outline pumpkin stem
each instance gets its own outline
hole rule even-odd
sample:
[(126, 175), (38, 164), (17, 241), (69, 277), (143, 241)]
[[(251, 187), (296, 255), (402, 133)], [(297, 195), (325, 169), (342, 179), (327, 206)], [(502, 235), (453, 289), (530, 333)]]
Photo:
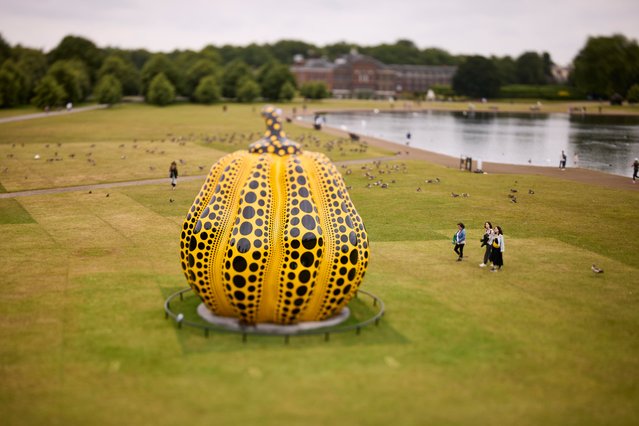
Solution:
[(301, 153), (301, 146), (297, 143), (288, 139), (283, 130), (280, 115), (280, 110), (270, 105), (263, 108), (261, 113), (265, 120), (267, 128), (263, 138), (253, 143), (249, 147), (249, 152), (254, 153), (273, 153), (281, 156)]

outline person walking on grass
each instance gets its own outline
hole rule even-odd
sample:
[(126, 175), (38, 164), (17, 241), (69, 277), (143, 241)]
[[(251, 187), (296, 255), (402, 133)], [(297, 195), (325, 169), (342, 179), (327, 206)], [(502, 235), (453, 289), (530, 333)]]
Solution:
[(639, 170), (639, 158), (635, 158), (635, 159), (631, 167), (633, 167), (634, 172), (633, 173), (633, 183), (636, 183), (636, 180), (638, 176)]
[(169, 173), (169, 175), (171, 180), (171, 184), (173, 191), (175, 188), (177, 183), (178, 173), (177, 165), (175, 161), (173, 161), (170, 166)]
[(500, 271), (503, 265), (503, 253), (505, 249), (505, 242), (502, 229), (498, 226), (493, 227), (494, 238), (492, 244), (491, 257), (492, 265), (491, 272), (495, 272)]
[(457, 224), (459, 230), (454, 234), (453, 241), (455, 245), (454, 250), (458, 257), (457, 261), (462, 261), (463, 257), (463, 252), (465, 244), (466, 234), (465, 227), (461, 222)]
[(484, 226), (485, 232), (481, 240), (481, 247), (486, 247), (485, 250), (483, 261), (479, 266), (483, 268), (489, 263), (492, 249), (492, 245), (494, 238), (494, 233), (492, 228), (492, 224), (489, 222), (485, 222)]

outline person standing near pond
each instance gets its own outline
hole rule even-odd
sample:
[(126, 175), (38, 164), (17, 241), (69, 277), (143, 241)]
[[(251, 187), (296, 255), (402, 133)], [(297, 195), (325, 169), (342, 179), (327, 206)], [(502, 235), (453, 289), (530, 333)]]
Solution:
[(169, 177), (170, 175), (172, 189), (175, 189), (177, 183), (178, 173), (177, 165), (175, 161), (173, 161), (170, 166), (169, 173)]
[(464, 223), (457, 223), (458, 229), (453, 238), (453, 241), (455, 244), (454, 250), (458, 257), (457, 261), (462, 261), (463, 257), (463, 252), (465, 244), (466, 234)]
[(567, 159), (567, 157), (564, 151), (565, 150), (562, 150), (560, 158), (560, 163), (559, 167), (561, 170), (565, 170), (566, 163)]
[(492, 245), (494, 238), (494, 233), (492, 228), (492, 224), (489, 222), (485, 222), (484, 226), (485, 232), (481, 240), (481, 247), (486, 247), (484, 256), (483, 261), (479, 266), (483, 268), (489, 263), (492, 249)]
[(503, 265), (503, 253), (505, 249), (505, 242), (502, 229), (498, 226), (493, 227), (494, 238), (492, 244), (491, 256), (491, 260), (493, 264), (491, 271), (492, 272), (500, 271)]
[(636, 183), (636, 180), (638, 176), (639, 170), (639, 158), (635, 158), (635, 159), (631, 167), (633, 167), (633, 183)]

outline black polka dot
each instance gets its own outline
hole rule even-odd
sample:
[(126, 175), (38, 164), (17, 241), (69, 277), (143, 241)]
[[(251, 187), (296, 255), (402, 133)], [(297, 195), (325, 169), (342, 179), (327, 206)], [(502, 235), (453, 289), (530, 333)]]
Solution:
[(308, 270), (304, 270), (299, 273), (299, 278), (300, 282), (305, 283), (307, 283), (310, 279), (310, 273)]
[(252, 231), (253, 228), (250, 222), (244, 222), (240, 227), (240, 233), (243, 235), (249, 235)]
[(313, 210), (312, 204), (307, 200), (303, 200), (300, 204), (300, 208), (303, 212), (307, 213), (311, 213)]
[(243, 213), (242, 214), (244, 218), (248, 220), (249, 219), (253, 218), (255, 214), (255, 209), (251, 206), (247, 206), (243, 209)]
[(316, 225), (315, 221), (312, 216), (308, 215), (304, 215), (302, 219), (302, 223), (305, 228), (309, 230), (314, 230)]
[(302, 237), (302, 243), (304, 247), (308, 250), (312, 250), (316, 245), (317, 243), (317, 239), (314, 233), (308, 232)]
[(296, 289), (296, 294), (299, 296), (303, 296), (307, 293), (308, 289), (307, 287), (302, 285)]
[(234, 285), (238, 288), (241, 288), (245, 286), (246, 282), (246, 281), (244, 277), (240, 275), (236, 275), (233, 277), (233, 281)]
[(245, 253), (251, 248), (251, 244), (249, 240), (245, 238), (241, 238), (237, 243), (237, 248), (240, 253)]
[(300, 263), (305, 267), (310, 267), (312, 266), (314, 261), (314, 257), (313, 253), (309, 252), (305, 252), (301, 257), (300, 259)]
[(238, 256), (233, 259), (233, 269), (238, 272), (242, 272), (246, 269), (247, 265), (246, 261), (243, 257), (239, 256)]
[(245, 294), (242, 292), (238, 290), (234, 292), (234, 297), (239, 301), (241, 301), (245, 299)]
[(246, 202), (251, 203), (255, 202), (257, 198), (255, 193), (253, 192), (248, 192), (245, 197)]

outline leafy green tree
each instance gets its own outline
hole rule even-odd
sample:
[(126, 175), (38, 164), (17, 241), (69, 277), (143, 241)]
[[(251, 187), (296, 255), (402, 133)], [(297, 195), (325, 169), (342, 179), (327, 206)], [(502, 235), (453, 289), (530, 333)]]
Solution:
[(47, 75), (54, 77), (57, 82), (63, 87), (67, 96), (67, 100), (73, 102), (78, 102), (84, 100), (90, 92), (90, 81), (83, 62), (76, 60), (61, 60), (54, 63), (49, 69)]
[(456, 73), (453, 78), (453, 89), (459, 94), (477, 98), (482, 97), (493, 98), (499, 94), (500, 82), (497, 68), (491, 60), (481, 56), (469, 56), (458, 68)]
[(11, 47), (4, 39), (0, 33), (0, 64), (4, 63), (3, 62), (11, 57), (11, 51), (12, 51)]
[(31, 102), (39, 108), (54, 107), (63, 104), (67, 98), (67, 94), (62, 86), (56, 81), (54, 77), (50, 75), (47, 75), (41, 79), (36, 86), (34, 91), (35, 95)]
[(419, 62), (420, 51), (412, 41), (403, 39), (393, 44), (382, 44), (368, 48), (363, 48), (362, 52), (370, 55), (380, 61), (387, 64), (418, 64)]
[(577, 55), (573, 62), (574, 68), (571, 78), (577, 88), (583, 92), (595, 97), (609, 97), (616, 93), (622, 95), (627, 93), (631, 86), (639, 81), (639, 47), (636, 41), (627, 39), (624, 35), (617, 34), (612, 36), (590, 37), (585, 45)]
[(194, 97), (196, 101), (200, 103), (209, 104), (216, 101), (220, 99), (221, 95), (221, 90), (215, 76), (210, 75), (202, 78), (194, 92)]
[(331, 44), (324, 46), (321, 50), (330, 60), (334, 60), (339, 57), (347, 54), (353, 49), (359, 47), (356, 45), (351, 43), (341, 42)]
[(18, 105), (21, 89), (21, 87), (18, 80), (14, 74), (5, 69), (0, 69), (0, 97), (2, 100), (0, 103), (0, 107), (12, 107)]
[(167, 105), (173, 102), (175, 98), (175, 88), (168, 78), (163, 73), (159, 73), (151, 80), (146, 98), (149, 103), (161, 106)]
[(225, 66), (222, 77), (222, 95), (227, 98), (237, 98), (237, 90), (239, 87), (238, 83), (248, 76), (252, 79), (252, 74), (251, 70), (246, 63), (241, 60), (234, 60)]
[(237, 97), (240, 102), (252, 102), (260, 96), (260, 86), (251, 78), (246, 77), (239, 82), (237, 93)]
[(83, 62), (87, 68), (87, 74), (93, 82), (101, 65), (103, 59), (103, 55), (100, 49), (91, 41), (85, 38), (76, 36), (68, 35), (62, 39), (60, 43), (52, 50), (48, 54), (48, 59), (50, 64), (64, 60), (79, 60)]
[(222, 58), (218, 50), (215, 46), (211, 45), (206, 45), (199, 53), (199, 58), (207, 60), (217, 65), (222, 64)]
[(315, 45), (300, 41), (294, 40), (280, 40), (271, 46), (270, 50), (274, 58), (278, 61), (285, 64), (291, 64), (295, 55), (300, 54), (306, 57), (313, 56), (320, 50)]
[(491, 57), (491, 61), (494, 63), (498, 70), (498, 74), (500, 81), (501, 85), (515, 84), (517, 81), (516, 65), (515, 60), (509, 56), (503, 57)]
[(295, 97), (296, 91), (295, 87), (291, 82), (287, 81), (282, 85), (282, 86), (279, 93), (278, 99), (284, 101), (290, 101)]
[(120, 56), (115, 54), (110, 54), (103, 62), (98, 72), (98, 78), (101, 79), (105, 76), (110, 75), (116, 78), (120, 84), (124, 95), (136, 95), (140, 93), (140, 75), (133, 63), (124, 59)]
[(0, 68), (0, 92), (2, 95), (2, 102), (0, 105), (6, 107), (10, 107), (25, 103), (28, 101), (29, 94), (29, 82), (27, 77), (19, 66), (13, 59), (9, 59), (4, 62)]
[(138, 49), (130, 51), (126, 51), (128, 59), (134, 64), (137, 70), (141, 70), (146, 63), (151, 57), (152, 53), (144, 49)]
[(265, 71), (263, 79), (261, 82), (261, 88), (262, 96), (270, 100), (278, 100), (282, 91), (283, 86), (288, 82), (295, 88), (296, 84), (295, 78), (291, 72), (288, 66), (281, 64), (272, 64), (269, 69)]
[(639, 103), (639, 84), (633, 84), (628, 91), (626, 98), (629, 103)]
[(107, 74), (101, 77), (94, 90), (94, 96), (99, 103), (104, 104), (112, 105), (121, 101), (123, 92), (123, 87), (118, 78), (113, 75)]
[(229, 65), (228, 64), (237, 60), (241, 60), (241, 54), (242, 49), (239, 47), (226, 44), (219, 48), (218, 52), (222, 59), (221, 63)]
[(29, 100), (33, 95), (35, 86), (40, 79), (46, 74), (48, 66), (46, 56), (42, 51), (34, 49), (27, 48), (20, 46), (15, 46), (12, 51), (12, 56), (17, 63), (18, 68), (21, 70), (26, 79), (26, 92), (27, 94), (25, 102)]
[(142, 93), (147, 97), (150, 87), (150, 83), (154, 80), (157, 75), (162, 74), (169, 80), (174, 89), (180, 87), (180, 76), (178, 71), (174, 65), (165, 54), (155, 54), (145, 63), (142, 69), (141, 74)]
[(554, 77), (552, 71), (552, 69), (554, 64), (550, 55), (548, 52), (543, 52), (542, 56), (543, 66), (543, 70), (545, 78), (547, 83), (554, 83)]
[(456, 65), (460, 62), (456, 57), (452, 55), (448, 52), (442, 49), (436, 48), (427, 48), (420, 51), (418, 62), (422, 65)]
[(220, 74), (220, 70), (215, 63), (207, 59), (199, 59), (187, 70), (185, 80), (186, 78), (186, 95), (193, 99), (196, 88), (204, 77), (209, 76), (213, 76), (215, 80)]
[(541, 56), (534, 52), (525, 52), (516, 59), (516, 69), (517, 83), (522, 84), (546, 84), (546, 77), (544, 71), (544, 62)]
[(248, 65), (253, 67), (257, 67), (262, 65), (268, 62), (273, 60), (273, 56), (271, 54), (268, 48), (253, 43), (241, 49), (240, 58)]

